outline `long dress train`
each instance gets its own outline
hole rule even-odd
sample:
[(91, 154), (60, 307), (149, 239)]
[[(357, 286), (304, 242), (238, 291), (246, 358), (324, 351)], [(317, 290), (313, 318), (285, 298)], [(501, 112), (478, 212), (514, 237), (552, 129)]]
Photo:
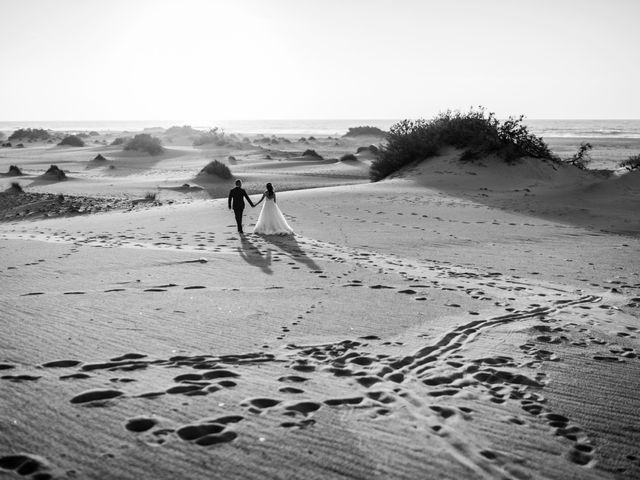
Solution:
[(253, 230), (253, 233), (263, 235), (293, 235), (294, 231), (290, 226), (282, 213), (273, 198), (265, 197), (265, 202), (261, 211), (257, 222)]

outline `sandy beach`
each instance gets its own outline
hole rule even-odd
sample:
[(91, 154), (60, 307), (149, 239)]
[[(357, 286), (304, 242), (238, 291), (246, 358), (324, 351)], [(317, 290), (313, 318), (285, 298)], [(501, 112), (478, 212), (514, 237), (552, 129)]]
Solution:
[[(343, 155), (379, 142), (380, 138), (344, 137), (264, 144), (254, 141), (241, 147), (192, 147), (187, 139), (173, 139), (161, 156), (125, 152), (117, 146), (60, 147), (43, 144), (1, 151), (0, 172), (18, 164), (24, 176), (0, 178), (3, 207), (0, 226), (1, 306), (0, 375), (0, 472), (10, 478), (462, 478), (636, 478), (640, 475), (639, 370), (640, 254), (639, 179), (637, 172), (610, 178), (526, 159), (512, 166), (489, 158), (472, 164), (459, 162), (461, 152), (453, 149), (374, 184), (368, 181), (368, 167), (375, 156), (367, 147), (349, 161), (337, 161)], [(238, 235), (225, 196), (234, 183), (198, 174), (213, 157), (227, 164), (256, 202), (267, 181), (274, 183), (280, 207), (296, 232), (296, 237)], [(54, 163), (66, 173), (66, 180), (48, 179), (42, 174)], [(260, 207), (245, 211), (246, 232), (256, 222)], [(322, 158), (301, 155), (313, 148)], [(17, 181), (26, 193), (10, 188)]]
[[(24, 176), (0, 175), (0, 410), (0, 477), (41, 479), (368, 478), (632, 479), (640, 477), (640, 260), (640, 173), (605, 175), (527, 158), (510, 165), (490, 157), (472, 163), (460, 161), (461, 151), (452, 148), (376, 183), (369, 182), (369, 168), (382, 139), (374, 136), (301, 138), (253, 136), (221, 146), (195, 146), (189, 136), (159, 132), (166, 151), (156, 157), (110, 144), (123, 132), (99, 132), (86, 147), (62, 147), (42, 142), (0, 149), (0, 174), (17, 164)], [(238, 235), (226, 196), (238, 177), (256, 202), (268, 181), (275, 185), (279, 205), (297, 235), (284, 237), (251, 235), (261, 207), (245, 210), (245, 236)], [(229, 166), (234, 178), (226, 180), (199, 173), (214, 158)], [(66, 173), (64, 181), (44, 174), (52, 164)]]

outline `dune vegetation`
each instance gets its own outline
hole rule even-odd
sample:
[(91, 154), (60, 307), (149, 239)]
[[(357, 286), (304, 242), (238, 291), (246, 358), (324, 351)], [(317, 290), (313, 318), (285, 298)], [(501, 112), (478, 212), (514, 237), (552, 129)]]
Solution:
[(625, 168), (630, 171), (640, 171), (640, 154), (636, 154), (636, 155), (631, 156), (627, 159), (620, 162), (618, 166)]
[(200, 175), (213, 175), (225, 180), (231, 179), (232, 175), (230, 170), (227, 165), (217, 160), (213, 160), (208, 164), (200, 171)]
[(308, 149), (304, 151), (302, 155), (304, 157), (310, 157), (318, 159), (322, 159), (323, 157), (313, 149)]
[(429, 120), (403, 120), (393, 125), (386, 138), (388, 142), (381, 148), (379, 158), (373, 162), (370, 171), (370, 178), (374, 181), (380, 180), (395, 172), (404, 166), (418, 160), (424, 160), (435, 156), (445, 147), (456, 147), (464, 150), (461, 160), (472, 161), (486, 155), (495, 155), (510, 163), (522, 157), (529, 157), (557, 161), (546, 143), (539, 137), (529, 132), (523, 121), (525, 116), (511, 117), (501, 123), (493, 113), (487, 113), (483, 106), (466, 112), (446, 111)]
[(43, 129), (33, 128), (26, 128), (15, 130), (8, 138), (9, 141), (14, 140), (43, 141), (45, 141), (51, 138), (50, 134), (47, 130)]
[(68, 146), (81, 147), (85, 146), (85, 144), (83, 140), (77, 135), (69, 135), (65, 137), (57, 144), (60, 146)]
[(116, 137), (111, 143), (112, 146), (116, 146), (125, 144), (126, 143), (130, 140), (130, 137)]
[(164, 153), (164, 148), (162, 147), (160, 139), (149, 134), (143, 133), (137, 135), (127, 142), (124, 148), (127, 151), (138, 151), (145, 152), (151, 155), (158, 155)]
[(344, 137), (348, 137), (363, 136), (367, 135), (372, 136), (376, 136), (383, 137), (387, 135), (387, 132), (377, 127), (371, 126), (358, 126), (356, 127), (350, 127)]
[(198, 135), (193, 141), (193, 146), (200, 146), (210, 144), (217, 146), (224, 146), (230, 143), (228, 138), (226, 136), (225, 132), (217, 127), (215, 127), (207, 132), (203, 132)]

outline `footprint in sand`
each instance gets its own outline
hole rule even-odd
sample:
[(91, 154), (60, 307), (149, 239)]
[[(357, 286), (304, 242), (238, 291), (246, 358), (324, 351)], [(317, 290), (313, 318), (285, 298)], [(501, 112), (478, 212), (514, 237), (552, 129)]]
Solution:
[(262, 411), (276, 406), (282, 402), (279, 400), (268, 398), (258, 397), (260, 398), (256, 398), (248, 399), (240, 403), (241, 406), (249, 407), (249, 410), (253, 413), (262, 413)]
[(91, 376), (87, 374), (81, 373), (74, 373), (76, 374), (71, 374), (58, 377), (60, 378), (58, 379), (63, 380), (82, 379), (91, 378)]
[(158, 422), (152, 418), (139, 417), (135, 418), (129, 419), (125, 425), (126, 429), (133, 432), (139, 433), (147, 431), (154, 427)]
[(309, 379), (304, 377), (293, 375), (289, 376), (286, 376), (278, 378), (278, 381), (283, 382), (289, 382), (300, 383), (308, 381)]
[(119, 362), (127, 360), (134, 360), (141, 359), (146, 357), (148, 356), (144, 354), (134, 353), (126, 353), (126, 354), (110, 359), (110, 361), (115, 362)]
[(305, 393), (305, 391), (301, 389), (293, 387), (282, 387), (277, 390), (282, 393), (295, 394), (300, 394)]
[(214, 423), (202, 423), (204, 424), (188, 425), (181, 427), (176, 430), (176, 434), (184, 441), (194, 441), (211, 434), (218, 434), (224, 431), (225, 425)]
[(585, 443), (576, 443), (573, 447), (568, 454), (568, 459), (572, 462), (582, 466), (589, 464), (592, 461), (594, 448), (590, 445)]
[(78, 365), (82, 363), (82, 362), (75, 360), (58, 360), (60, 361), (56, 361), (48, 362), (42, 365), (42, 367), (47, 368), (64, 368), (73, 367)]
[(342, 398), (330, 399), (324, 401), (325, 405), (336, 407), (334, 406), (353, 405), (358, 405), (364, 401), (364, 397), (359, 396), (355, 397)]
[(41, 480), (46, 480), (53, 479), (52, 475), (46, 472), (49, 468), (48, 464), (44, 458), (38, 456), (26, 454), (21, 454), (17, 455), (0, 456), (0, 469), (7, 471), (15, 471), (18, 475), (25, 476), (33, 475), (31, 478)]
[(171, 395), (180, 394), (190, 395), (197, 394), (195, 395), (202, 394), (207, 394), (203, 390), (205, 385), (180, 385), (178, 386), (172, 387), (166, 390), (166, 393)]
[(0, 377), (0, 379), (10, 381), (14, 383), (20, 383), (26, 381), (36, 381), (40, 378), (42, 377), (39, 376), (21, 375), (7, 375)]
[(70, 402), (74, 404), (78, 404), (90, 402), (107, 400), (115, 398), (123, 395), (123, 392), (116, 390), (89, 390), (78, 395), (72, 398)]
[(281, 427), (286, 428), (294, 428), (303, 429), (311, 426), (315, 424), (316, 422), (315, 420), (311, 419), (306, 419), (299, 422), (284, 422), (280, 424)]

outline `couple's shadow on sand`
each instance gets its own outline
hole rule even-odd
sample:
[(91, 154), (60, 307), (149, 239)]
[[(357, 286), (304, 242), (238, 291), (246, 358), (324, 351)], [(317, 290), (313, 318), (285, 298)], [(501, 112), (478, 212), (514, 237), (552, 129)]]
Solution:
[[(321, 270), (317, 263), (305, 253), (296, 240), (295, 236), (279, 236), (275, 235), (255, 236), (251, 238), (241, 233), (240, 238), (241, 244), (237, 249), (241, 258), (251, 265), (259, 268), (265, 273), (270, 275), (274, 273), (271, 267), (274, 247), (295, 261), (307, 266), (311, 270)], [(266, 252), (263, 252), (260, 248), (262, 241), (266, 247)]]

